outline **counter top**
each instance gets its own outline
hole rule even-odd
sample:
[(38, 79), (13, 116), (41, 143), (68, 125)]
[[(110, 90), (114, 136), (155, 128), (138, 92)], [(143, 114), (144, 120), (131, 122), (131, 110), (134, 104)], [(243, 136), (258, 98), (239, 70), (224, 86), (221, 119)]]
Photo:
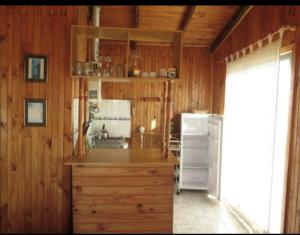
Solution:
[(168, 166), (178, 164), (178, 160), (171, 151), (166, 159), (163, 158), (163, 152), (159, 149), (120, 149), (98, 148), (94, 149), (90, 149), (85, 157), (81, 160), (73, 159), (69, 159), (65, 161), (65, 165), (69, 165), (78, 166), (82, 165), (99, 166), (115, 166), (117, 167), (124, 166), (128, 167), (133, 166), (153, 167), (154, 166)]

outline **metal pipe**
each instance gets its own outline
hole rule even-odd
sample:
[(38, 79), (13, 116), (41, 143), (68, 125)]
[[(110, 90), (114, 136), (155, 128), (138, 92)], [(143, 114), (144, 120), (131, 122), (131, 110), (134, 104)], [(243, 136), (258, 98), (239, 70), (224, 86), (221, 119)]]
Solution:
[[(93, 6), (92, 15), (92, 25), (95, 26), (99, 27), (100, 25), (100, 12), (101, 10), (100, 6)], [(99, 51), (99, 39), (91, 39), (93, 40), (92, 43), (92, 61), (98, 61)]]

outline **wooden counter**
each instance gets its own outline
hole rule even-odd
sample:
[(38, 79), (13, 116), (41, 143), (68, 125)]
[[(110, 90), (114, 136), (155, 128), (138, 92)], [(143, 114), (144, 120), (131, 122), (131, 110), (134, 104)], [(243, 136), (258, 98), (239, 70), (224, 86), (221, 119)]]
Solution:
[(173, 178), (174, 164), (178, 163), (172, 152), (167, 159), (163, 159), (162, 151), (158, 149), (93, 149), (88, 152), (86, 159), (80, 161), (74, 160), (68, 161), (64, 164), (72, 166), (72, 186), (73, 228), (73, 233), (172, 233), (173, 227)]

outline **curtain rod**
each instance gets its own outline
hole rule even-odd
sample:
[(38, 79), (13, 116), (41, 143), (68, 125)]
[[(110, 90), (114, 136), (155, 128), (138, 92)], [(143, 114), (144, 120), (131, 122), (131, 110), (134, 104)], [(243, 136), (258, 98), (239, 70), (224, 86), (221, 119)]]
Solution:
[[(242, 49), (237, 51), (218, 61), (218, 63), (223, 63), (228, 58), (234, 57), (234, 55), (238, 55), (242, 52), (244, 56), (245, 54), (245, 53), (249, 48), (252, 53), (252, 51), (255, 45), (262, 45), (262, 42), (266, 40), (267, 39), (269, 39), (269, 42), (272, 41), (273, 37), (274, 36), (279, 33), (281, 34), (280, 36), (282, 37), (284, 32), (288, 30), (293, 31), (297, 30), (295, 26), (283, 26), (279, 28), (280, 29), (272, 33), (270, 33), (265, 37), (252, 44), (250, 44), (246, 47), (242, 48)], [(233, 61), (233, 60), (234, 59), (230, 60)]]

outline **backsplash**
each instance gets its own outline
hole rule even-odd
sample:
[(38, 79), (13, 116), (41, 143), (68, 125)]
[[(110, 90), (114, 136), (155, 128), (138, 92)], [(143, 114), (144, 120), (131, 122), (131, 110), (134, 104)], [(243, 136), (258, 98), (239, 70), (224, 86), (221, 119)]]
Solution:
[(126, 138), (131, 138), (131, 100), (123, 100), (103, 99), (100, 103), (99, 108), (99, 112), (94, 114), (93, 122), (92, 120), (91, 125), (90, 133), (95, 134), (100, 133), (103, 124), (105, 125), (105, 129), (109, 132), (109, 137), (118, 137), (122, 136)]

